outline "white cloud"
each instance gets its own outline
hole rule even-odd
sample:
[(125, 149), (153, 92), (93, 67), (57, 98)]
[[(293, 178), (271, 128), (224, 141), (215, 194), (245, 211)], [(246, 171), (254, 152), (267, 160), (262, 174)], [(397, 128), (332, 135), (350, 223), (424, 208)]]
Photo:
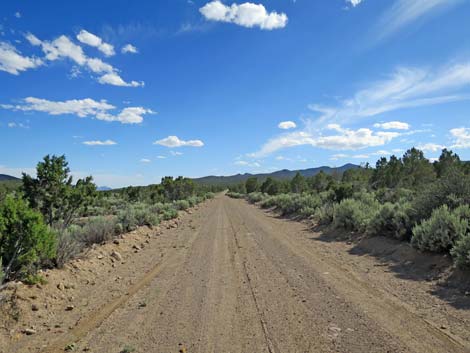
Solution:
[(143, 158), (139, 161), (142, 163), (151, 163), (151, 160), (146, 158)]
[(280, 123), (279, 122), (278, 127), (281, 129), (286, 129), (284, 130), (296, 128), (297, 126), (295, 122), (291, 121), (284, 121)]
[(132, 82), (126, 82), (115, 72), (111, 72), (113, 73), (108, 73), (104, 75), (99, 78), (98, 82), (102, 84), (108, 84), (116, 86), (135, 87), (144, 86), (144, 82), (130, 81)]
[(155, 158), (160, 159), (165, 159), (168, 157), (160, 155), (159, 155)]
[[(102, 61), (101, 59), (87, 57), (83, 51), (82, 47), (74, 43), (66, 36), (62, 35), (52, 41), (42, 41), (32, 34), (30, 33), (26, 35), (26, 39), (34, 46), (40, 46), (45, 55), (45, 60), (52, 61), (68, 59), (81, 66), (88, 68), (91, 72), (102, 75), (98, 78), (98, 82), (102, 84), (108, 84), (116, 86), (133, 87), (143, 86), (145, 83), (135, 81), (127, 82), (122, 79), (118, 73), (118, 70), (111, 65)], [(96, 44), (97, 39), (93, 40), (90, 32), (85, 32), (89, 34), (81, 36), (82, 40), (86, 40), (90, 43)], [(94, 36), (100, 40), (101, 38)]]
[(433, 152), (437, 152), (442, 150), (447, 147), (446, 146), (438, 144), (432, 143), (425, 143), (427, 144), (422, 144), (417, 146), (416, 148), (424, 152), (428, 151)]
[(369, 147), (383, 146), (402, 134), (397, 132), (377, 131), (373, 131), (367, 128), (362, 128), (355, 130), (347, 129), (335, 124), (331, 124), (327, 126), (327, 130), (333, 130), (337, 133), (324, 135), (322, 131), (310, 131), (308, 128), (303, 131), (298, 131), (281, 135), (270, 140), (257, 152), (250, 155), (253, 157), (260, 157), (265, 156), (282, 149), (295, 146), (308, 145), (325, 149), (334, 150), (357, 150)]
[(374, 124), (374, 127), (383, 129), (388, 130), (409, 130), (410, 126), (408, 123), (397, 121), (389, 121), (391, 122), (379, 123)]
[(369, 155), (365, 154), (358, 154), (360, 155), (355, 155), (351, 158), (358, 159), (369, 159), (370, 157)]
[(183, 153), (178, 151), (170, 151), (170, 154), (173, 156), (179, 156), (183, 155)]
[(349, 155), (345, 154), (335, 154), (331, 156), (330, 159), (331, 160), (335, 161), (340, 159), (344, 159), (349, 157)]
[(110, 146), (118, 144), (115, 141), (111, 140), (107, 139), (109, 140), (102, 140), (104, 141), (99, 140), (85, 141), (83, 143), (84, 145), (93, 146)]
[(358, 6), (363, 0), (346, 0), (347, 4), (348, 3), (354, 7)]
[(455, 128), (450, 130), (451, 135), (454, 139), (453, 143), (455, 143), (450, 147), (455, 148), (470, 148), (470, 128), (467, 128), (462, 127), (458, 128)]
[(32, 57), (28, 57), (22, 56), (20, 52), (16, 48), (9, 44), (4, 42), (0, 42), (0, 71), (4, 71), (17, 76), (20, 72), (35, 68), (43, 65), (43, 61), (40, 59)]
[(143, 115), (155, 113), (152, 110), (141, 107), (128, 107), (123, 109), (117, 114), (112, 114), (109, 112), (117, 108), (110, 104), (105, 100), (96, 101), (90, 98), (61, 101), (53, 101), (32, 97), (28, 97), (22, 100), (22, 104), (13, 105), (5, 104), (0, 104), (1, 108), (17, 111), (33, 111), (46, 113), (52, 115), (75, 115), (81, 118), (88, 117), (93, 117), (99, 120), (110, 121), (117, 121), (126, 124), (137, 124), (143, 122)]
[(22, 123), (9, 122), (7, 125), (9, 128), (19, 128), (28, 129), (29, 127), (29, 126)]
[(99, 50), (105, 55), (107, 56), (111, 56), (115, 55), (114, 47), (110, 44), (106, 43), (99, 37), (85, 30), (81, 30), (77, 36), (76, 37), (80, 42), (97, 48)]
[(265, 7), (261, 4), (256, 4), (248, 2), (240, 4), (233, 4), (229, 7), (218, 0), (216, 0), (208, 3), (199, 9), (202, 15), (208, 20), (213, 21), (233, 23), (242, 26), (250, 28), (255, 27), (255, 26), (265, 30), (269, 30), (283, 28), (287, 25), (288, 19), (286, 14), (282, 13), (272, 12), (268, 13)]
[(261, 167), (260, 163), (256, 162), (249, 162), (241, 160), (234, 162), (234, 164), (238, 166), (243, 166), (257, 168)]
[(187, 141), (181, 140), (176, 136), (169, 136), (165, 138), (160, 140), (155, 141), (154, 144), (155, 144), (171, 148), (184, 147), (184, 146), (195, 147), (200, 147), (204, 146), (204, 143), (200, 140), (189, 140)]
[(406, 26), (428, 15), (463, 2), (463, 0), (396, 0), (393, 4), (384, 14), (377, 25), (379, 35), (379, 39), (381, 39), (391, 35)]
[(335, 120), (339, 122), (349, 121), (353, 119), (372, 117), (383, 113), (406, 108), (434, 105), (470, 99), (470, 61), (457, 63), (444, 67), (423, 69), (415, 68), (399, 68), (387, 79), (373, 83), (356, 93), (350, 98), (340, 101), (337, 106), (332, 107), (313, 104), (309, 106), (311, 110), (321, 113), (320, 122)]
[(16, 19), (17, 18), (21, 18), (22, 16), (22, 15), (18, 10), (15, 14)]
[(138, 53), (138, 49), (134, 46), (131, 44), (126, 44), (126, 45), (122, 47), (121, 52), (125, 54), (126, 53), (131, 53), (135, 54)]

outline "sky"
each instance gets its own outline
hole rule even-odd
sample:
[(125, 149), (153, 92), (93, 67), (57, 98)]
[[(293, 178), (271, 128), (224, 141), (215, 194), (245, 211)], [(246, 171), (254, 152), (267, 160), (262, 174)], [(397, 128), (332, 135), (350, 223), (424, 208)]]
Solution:
[(0, 173), (18, 176), (23, 172), (34, 173), (35, 164), (47, 154), (66, 155), (74, 177), (93, 176), (97, 185), (114, 187), (157, 183), (165, 175), (192, 177), (267, 172), (283, 169), (304, 169), (323, 165), (338, 166), (348, 163), (374, 163), (380, 156), (401, 155), (410, 147), (419, 147), (431, 161), (438, 157), (442, 148), (452, 149), (465, 160), (470, 160), (470, 29), (468, 24), (469, 0), (257, 0), (253, 2), (196, 0), (123, 1), (38, 1), (2, 1), (0, 10)]

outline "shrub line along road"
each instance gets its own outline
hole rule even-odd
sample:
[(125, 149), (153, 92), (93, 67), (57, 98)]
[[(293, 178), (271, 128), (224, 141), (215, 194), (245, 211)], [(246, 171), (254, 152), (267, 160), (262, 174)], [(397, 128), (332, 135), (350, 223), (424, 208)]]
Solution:
[[(367, 282), (338, 259), (327, 255), (301, 231), (305, 225), (276, 218), (242, 201), (219, 195), (188, 217), (191, 223), (176, 230), (174, 244), (159, 261), (121, 296), (103, 305), (90, 316), (81, 318), (72, 330), (50, 342), (43, 352), (63, 352), (66, 343), (77, 342), (77, 351), (86, 347), (91, 352), (120, 352), (126, 344), (137, 352), (334, 352), (389, 352), (450, 353), (469, 352), (467, 342), (443, 330), (437, 325), (417, 315), (412, 307), (384, 289)], [(136, 254), (140, 261), (147, 261), (145, 254)]]

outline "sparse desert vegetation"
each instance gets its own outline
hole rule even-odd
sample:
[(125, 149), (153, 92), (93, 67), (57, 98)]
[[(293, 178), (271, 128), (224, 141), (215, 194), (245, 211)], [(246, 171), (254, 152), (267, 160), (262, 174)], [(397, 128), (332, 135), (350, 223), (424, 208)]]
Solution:
[(94, 244), (101, 244), (141, 226), (155, 227), (163, 220), (169, 220), (177, 217), (179, 211), (188, 209), (213, 196), (211, 188), (199, 186), (189, 179), (181, 177), (174, 179), (170, 177), (163, 178), (161, 184), (142, 187), (129, 187), (117, 190), (98, 192), (91, 176), (74, 182), (65, 156), (48, 156), (37, 165), (35, 178), (23, 173), (22, 182), (6, 182), (0, 189), (0, 277), (2, 282), (12, 280), (25, 280), (31, 283), (41, 280), (36, 274), (40, 268), (60, 267), (80, 254), (85, 249)]
[(246, 198), (249, 202), (258, 204), (263, 208), (274, 208), (283, 216), (293, 216), (311, 219), (319, 225), (324, 225), (353, 232), (359, 235), (384, 236), (411, 242), (412, 246), (422, 251), (451, 254), (457, 266), (464, 269), (470, 267), (470, 254), (469, 250), (470, 238), (470, 163), (461, 161), (458, 155), (444, 148), (438, 160), (432, 163), (425, 158), (422, 151), (412, 148), (400, 158), (394, 156), (379, 159), (374, 168), (368, 165), (358, 168), (349, 169), (341, 175), (329, 175), (321, 172), (312, 177), (306, 178), (299, 174), (290, 180), (277, 180), (270, 178), (261, 181), (251, 178), (247, 182), (230, 186), (228, 195), (233, 198)]

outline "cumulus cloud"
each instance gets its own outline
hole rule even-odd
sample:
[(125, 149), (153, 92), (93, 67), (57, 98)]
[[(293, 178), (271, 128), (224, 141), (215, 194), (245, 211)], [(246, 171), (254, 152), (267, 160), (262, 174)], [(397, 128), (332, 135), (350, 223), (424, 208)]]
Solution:
[(139, 161), (142, 163), (151, 163), (151, 160), (146, 158), (143, 158)]
[(0, 104), (0, 108), (18, 111), (33, 111), (46, 113), (50, 115), (74, 115), (81, 118), (90, 117), (106, 121), (117, 121), (126, 124), (140, 124), (143, 120), (143, 115), (155, 113), (152, 110), (141, 107), (128, 107), (123, 109), (117, 114), (110, 113), (117, 108), (110, 104), (105, 100), (96, 101), (90, 98), (61, 101), (54, 101), (33, 97), (27, 97), (21, 101), (21, 104), (14, 105), (8, 104)]
[(279, 122), (278, 127), (281, 129), (286, 129), (284, 130), (296, 128), (297, 126), (295, 122), (291, 121), (284, 121), (280, 123)]
[(17, 76), (20, 72), (35, 68), (43, 65), (43, 61), (37, 58), (24, 56), (13, 46), (9, 44), (4, 42), (0, 42), (0, 71), (4, 71)]
[(201, 13), (207, 20), (214, 21), (232, 23), (249, 28), (258, 27), (264, 30), (270, 30), (283, 28), (287, 25), (288, 19), (287, 15), (283, 13), (272, 12), (268, 12), (262, 4), (256, 4), (248, 2), (240, 4), (233, 4), (229, 7), (218, 0), (216, 0), (208, 3), (199, 9)]
[[(308, 129), (284, 134), (280, 136), (273, 138), (263, 145), (259, 151), (251, 155), (253, 157), (260, 157), (265, 156), (282, 149), (292, 147), (306, 145), (332, 150), (357, 150), (369, 147), (383, 146), (402, 134), (396, 132), (380, 131), (376, 131), (366, 128), (362, 128), (355, 130), (344, 128), (337, 124), (329, 124), (325, 130), (320, 132), (312, 131)], [(324, 131), (335, 131), (324, 135)]]
[[(27, 33), (26, 38), (33, 46), (40, 46), (45, 55), (45, 59), (49, 61), (63, 60), (67, 59), (71, 60), (76, 64), (80, 66), (85, 67), (92, 72), (101, 75), (98, 79), (98, 82), (102, 84), (108, 84), (116, 86), (133, 87), (143, 86), (145, 83), (135, 81), (127, 82), (121, 78), (116, 68), (98, 58), (93, 58), (86, 56), (81, 46), (74, 43), (67, 36), (62, 35), (51, 41), (45, 41), (41, 40), (31, 33)], [(90, 36), (85, 36), (89, 43), (94, 43)]]
[(106, 43), (99, 37), (94, 34), (89, 32), (85, 30), (81, 30), (77, 36), (76, 37), (80, 42), (96, 48), (101, 51), (104, 55), (108, 56), (112, 56), (115, 55), (114, 47), (110, 44)]
[(123, 54), (127, 53), (131, 53), (135, 54), (138, 53), (138, 49), (134, 46), (131, 44), (126, 44), (126, 45), (122, 47), (121, 51)]
[(447, 147), (446, 146), (438, 144), (432, 143), (425, 143), (427, 144), (422, 144), (417, 146), (417, 150), (418, 149), (425, 152), (428, 151), (433, 152), (437, 152), (442, 150)]
[(392, 122), (378, 123), (374, 124), (374, 127), (379, 128), (386, 130), (409, 130), (410, 126), (408, 123), (397, 121), (390, 121)]
[(348, 3), (354, 7), (358, 6), (363, 0), (346, 0), (347, 4)]
[(105, 141), (100, 140), (84, 141), (83, 143), (84, 145), (93, 146), (110, 146), (118, 144), (115, 141), (111, 140), (107, 139), (109, 140), (103, 140)]
[(454, 144), (450, 147), (455, 148), (470, 148), (470, 128), (467, 128), (462, 127), (458, 128), (455, 128), (450, 130), (450, 132), (454, 140), (453, 142)]
[(184, 147), (186, 146), (191, 147), (203, 147), (204, 143), (200, 140), (189, 140), (185, 141), (180, 139), (176, 136), (168, 136), (168, 137), (155, 141), (154, 144), (163, 146), (171, 148)]
[(144, 86), (144, 82), (130, 81), (132, 82), (126, 82), (115, 72), (105, 74), (98, 79), (98, 82), (102, 84), (108, 84), (116, 86), (118, 86), (135, 87)]

